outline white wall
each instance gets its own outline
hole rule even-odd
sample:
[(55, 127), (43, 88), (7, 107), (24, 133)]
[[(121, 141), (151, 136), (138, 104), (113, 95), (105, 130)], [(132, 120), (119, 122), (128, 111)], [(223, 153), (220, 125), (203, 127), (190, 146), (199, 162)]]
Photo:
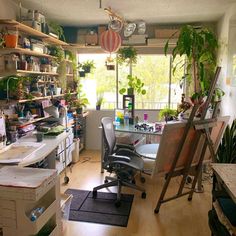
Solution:
[[(102, 124), (100, 124), (102, 117), (110, 117), (114, 118), (115, 113), (114, 110), (102, 110), (98, 111), (94, 110), (90, 110), (89, 113), (88, 117), (86, 119), (86, 149), (96, 150), (100, 150), (101, 148), (101, 129), (97, 128)], [(146, 113), (148, 114), (148, 118), (149, 122), (153, 122), (157, 121), (158, 117), (158, 111), (150, 110), (137, 110), (139, 111), (135, 111), (135, 116), (138, 116), (140, 121), (144, 120), (143, 119), (143, 114)]]
[(18, 8), (16, 4), (17, 3), (15, 3), (11, 0), (0, 0), (0, 18), (3, 19), (16, 19), (18, 14)]
[(236, 4), (233, 4), (227, 11), (220, 21), (218, 23), (218, 35), (220, 43), (219, 60), (218, 64), (222, 67), (221, 74), (219, 80), (220, 87), (225, 91), (225, 95), (223, 98), (221, 105), (221, 111), (222, 115), (231, 115), (231, 121), (236, 118), (236, 108), (235, 104), (236, 98), (236, 87), (231, 86), (231, 82), (233, 74), (232, 71), (232, 57), (236, 52), (236, 43), (235, 39), (236, 33), (236, 25), (233, 20), (236, 16)]

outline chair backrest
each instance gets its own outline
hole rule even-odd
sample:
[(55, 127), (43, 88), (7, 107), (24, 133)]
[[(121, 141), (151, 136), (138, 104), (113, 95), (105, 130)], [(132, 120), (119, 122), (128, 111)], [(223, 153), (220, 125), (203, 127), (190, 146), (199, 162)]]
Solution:
[(105, 152), (104, 155), (104, 161), (106, 161), (106, 157), (109, 155), (113, 154), (115, 148), (116, 142), (116, 138), (114, 129), (113, 122), (112, 118), (108, 117), (103, 117), (101, 120), (102, 129), (103, 131), (104, 147)]
[[(164, 128), (159, 147), (157, 154), (155, 166), (153, 173), (155, 175), (165, 174), (169, 172), (174, 161), (177, 151), (179, 147), (181, 138), (183, 134), (187, 123), (179, 122), (174, 123), (167, 123)], [(203, 148), (203, 145), (206, 139), (205, 135), (201, 135), (198, 144), (194, 147), (198, 131), (192, 126), (189, 131), (187, 137), (185, 144), (183, 146), (174, 171), (178, 171), (184, 168), (187, 162), (189, 157), (195, 147), (194, 156), (192, 161), (191, 166), (197, 165)], [(220, 143), (222, 137), (227, 124), (229, 120), (229, 116), (224, 116), (226, 117), (221, 117), (217, 118), (216, 125), (212, 127), (211, 136), (214, 151), (216, 152)], [(204, 162), (210, 161), (212, 156), (210, 154), (209, 148), (207, 148), (204, 158)]]

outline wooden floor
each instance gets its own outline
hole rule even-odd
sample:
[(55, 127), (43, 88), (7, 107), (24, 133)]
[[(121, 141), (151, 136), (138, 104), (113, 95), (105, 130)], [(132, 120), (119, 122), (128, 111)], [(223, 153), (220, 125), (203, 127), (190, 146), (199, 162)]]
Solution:
[[(127, 227), (120, 227), (89, 223), (69, 221), (65, 225), (63, 235), (68, 236), (139, 236), (210, 236), (210, 231), (208, 227), (208, 212), (211, 207), (211, 185), (209, 180), (203, 182), (204, 186), (204, 193), (195, 193), (191, 202), (187, 201), (187, 196), (166, 203), (161, 206), (159, 214), (154, 214), (154, 210), (163, 182), (161, 179), (153, 180), (147, 175), (146, 182), (142, 185), (146, 187), (147, 198), (142, 200), (140, 192), (124, 188), (122, 192), (131, 193), (135, 195)], [(70, 180), (69, 184), (65, 186), (63, 183), (63, 174), (61, 177), (61, 192), (64, 192), (68, 188), (73, 188), (87, 190), (92, 190), (93, 187), (103, 183), (104, 177), (107, 173), (101, 174), (100, 171), (100, 153), (95, 151), (83, 151), (80, 155), (80, 161), (73, 166), (72, 173), (68, 173)], [(170, 193), (174, 191), (178, 185), (179, 179), (174, 179), (171, 185)], [(101, 191), (107, 191), (106, 189)]]

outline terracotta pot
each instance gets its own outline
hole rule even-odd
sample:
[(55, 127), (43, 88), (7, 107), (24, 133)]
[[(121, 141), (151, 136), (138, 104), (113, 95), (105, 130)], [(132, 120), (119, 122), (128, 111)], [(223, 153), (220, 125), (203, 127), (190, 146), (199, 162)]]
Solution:
[(4, 34), (4, 39), (6, 47), (9, 48), (15, 48), (17, 47), (18, 39), (18, 35), (12, 34), (6, 34), (5, 36)]
[(115, 70), (115, 65), (107, 65), (106, 68), (107, 66), (107, 70)]

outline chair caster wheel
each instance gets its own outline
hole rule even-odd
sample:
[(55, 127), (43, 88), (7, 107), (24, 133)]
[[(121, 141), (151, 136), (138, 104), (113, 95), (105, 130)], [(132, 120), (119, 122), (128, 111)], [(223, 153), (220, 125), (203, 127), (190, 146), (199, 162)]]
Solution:
[(159, 212), (159, 208), (158, 210), (156, 209), (155, 208), (154, 213), (158, 214)]
[(67, 184), (69, 183), (69, 178), (70, 177), (66, 176), (64, 178), (64, 183)]
[(188, 201), (191, 201), (192, 199), (192, 197), (188, 197)]
[(192, 183), (192, 178), (189, 176), (187, 176), (186, 183), (188, 184)]
[(108, 180), (106, 179), (105, 178), (104, 183), (108, 183)]
[(142, 176), (140, 179), (141, 183), (145, 183), (145, 181), (146, 181), (144, 177)]
[(144, 199), (146, 199), (146, 192), (142, 192), (141, 198)]
[(97, 197), (97, 191), (95, 190), (93, 190), (92, 197), (95, 198)]
[(115, 205), (117, 208), (121, 206), (121, 202), (117, 200), (115, 203)]

